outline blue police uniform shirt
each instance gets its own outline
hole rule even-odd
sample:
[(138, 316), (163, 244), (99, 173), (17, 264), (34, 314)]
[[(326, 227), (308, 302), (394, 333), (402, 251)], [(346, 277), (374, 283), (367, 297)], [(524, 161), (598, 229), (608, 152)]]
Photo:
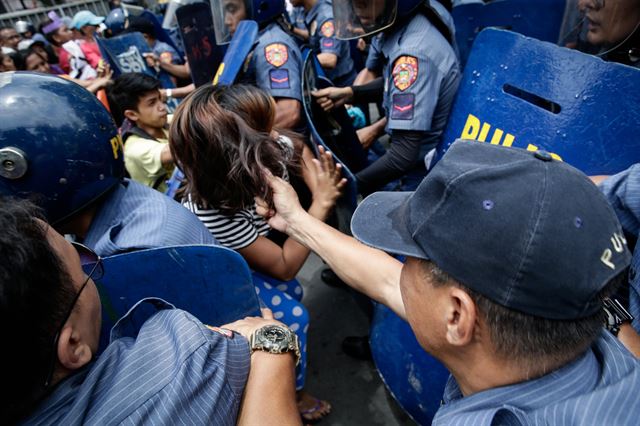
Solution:
[(176, 50), (168, 44), (157, 39), (152, 47), (152, 51), (158, 58), (163, 57), (163, 55), (171, 55), (171, 63), (176, 64), (181, 64), (182, 60)]
[(636, 404), (640, 387), (640, 362), (607, 331), (603, 330), (594, 344), (576, 360), (540, 378), (516, 384), (491, 389), (463, 397), (456, 381), (451, 376), (445, 388), (443, 404), (434, 417), (433, 426), (471, 425), (478, 426), (488, 425), (636, 425), (640, 416), (640, 405)]
[(294, 26), (295, 27), (300, 29), (307, 30), (307, 29), (304, 18), (305, 13), (304, 12), (304, 7), (300, 6), (298, 7), (294, 7), (291, 12), (290, 14), (290, 18), (291, 22)]
[(327, 76), (335, 85), (344, 87), (352, 84), (356, 75), (348, 41), (338, 40), (335, 35), (335, 25), (333, 15), (333, 9), (330, 3), (325, 0), (317, 0), (316, 4), (305, 14), (304, 21), (310, 33), (310, 43), (318, 53), (328, 53), (336, 55), (338, 59), (335, 69), (325, 70)]
[[(640, 237), (640, 164), (636, 164), (624, 171), (608, 178), (600, 184), (600, 188), (612, 206), (625, 232), (636, 237)], [(640, 246), (636, 243), (629, 273), (629, 311), (634, 317), (631, 326), (640, 334), (640, 278), (638, 274), (640, 267)]]
[(386, 129), (389, 134), (398, 129), (426, 132), (425, 146), (437, 143), (445, 127), (457, 90), (461, 76), (458, 60), (452, 47), (429, 20), (419, 13), (408, 21), (406, 25), (395, 28), (388, 33), (382, 33), (373, 39), (366, 65), (369, 70), (382, 74), (385, 80), (383, 103), (388, 121)]
[(137, 250), (175, 245), (204, 244), (218, 245), (217, 241), (195, 215), (170, 198), (148, 187), (125, 178), (105, 199), (93, 220), (83, 243), (104, 257), (115, 254)]
[(55, 389), (36, 409), (24, 424), (60, 424), (69, 425), (92, 424), (200, 424), (235, 425), (240, 403), (249, 372), (250, 354), (248, 343), (244, 337), (224, 330), (212, 331), (187, 312), (176, 309), (160, 299), (150, 298), (141, 301), (116, 323), (111, 332), (110, 344), (96, 360), (77, 373), (65, 379)]
[(301, 54), (294, 39), (281, 28), (278, 23), (272, 22), (259, 32), (257, 44), (251, 53), (248, 62), (248, 66), (244, 74), (241, 78), (242, 82), (255, 85), (271, 94), (275, 98), (291, 98), (302, 102), (301, 83), (302, 61)]

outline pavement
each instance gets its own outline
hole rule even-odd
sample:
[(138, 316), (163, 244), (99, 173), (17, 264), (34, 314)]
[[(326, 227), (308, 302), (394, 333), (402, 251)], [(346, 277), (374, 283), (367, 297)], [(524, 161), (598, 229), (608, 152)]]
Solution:
[(308, 366), (306, 390), (316, 397), (327, 400), (332, 404), (332, 413), (320, 422), (322, 426), (395, 425), (416, 425), (395, 402), (386, 389), (375, 367), (372, 362), (355, 360), (342, 352), (341, 343), (344, 337), (351, 335), (368, 335), (368, 320), (355, 301), (350, 291), (346, 289), (329, 287), (321, 281), (320, 273), (326, 266), (316, 254), (312, 253), (297, 277), (304, 289), (303, 302), (310, 314), (310, 325), (308, 337)]

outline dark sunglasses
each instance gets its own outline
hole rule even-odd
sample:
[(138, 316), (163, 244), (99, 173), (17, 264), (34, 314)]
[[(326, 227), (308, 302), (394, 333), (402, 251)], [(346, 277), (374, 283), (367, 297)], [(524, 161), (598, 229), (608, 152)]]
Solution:
[(103, 277), (104, 271), (102, 260), (93, 250), (79, 243), (71, 242), (78, 253), (83, 270), (87, 277), (83, 284), (76, 294), (55, 334), (53, 342), (52, 354), (47, 376), (44, 385), (45, 388), (50, 385), (54, 371), (57, 358), (57, 347), (61, 331), (72, 312), (82, 292), (87, 285), (90, 279), (98, 280)]

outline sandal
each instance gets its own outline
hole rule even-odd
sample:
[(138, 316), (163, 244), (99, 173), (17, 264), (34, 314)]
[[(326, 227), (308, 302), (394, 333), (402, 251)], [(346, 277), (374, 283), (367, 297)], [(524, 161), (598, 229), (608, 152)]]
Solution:
[[(307, 396), (314, 401), (314, 407), (304, 410), (300, 410), (300, 415), (303, 421), (303, 422), (312, 424), (320, 421), (330, 413), (331, 409), (331, 405), (327, 402), (311, 396)], [(298, 404), (299, 409), (301, 404)]]

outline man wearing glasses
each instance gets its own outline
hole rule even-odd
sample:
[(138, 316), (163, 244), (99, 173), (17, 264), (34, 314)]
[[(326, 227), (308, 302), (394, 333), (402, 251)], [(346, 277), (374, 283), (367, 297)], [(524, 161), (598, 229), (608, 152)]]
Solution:
[(30, 202), (0, 198), (0, 316), (0, 338), (12, 347), (0, 351), (5, 396), (0, 404), (0, 418), (11, 423), (58, 424), (172, 423), (178, 418), (189, 424), (258, 424), (273, 418), (287, 424), (299, 423), (294, 386), (294, 357), (287, 352), (276, 354), (263, 349), (251, 353), (246, 340), (263, 329), (289, 331), (266, 312), (264, 318), (249, 318), (218, 328), (205, 326), (186, 312), (176, 309), (158, 299), (148, 300), (156, 309), (137, 329), (128, 316), (122, 318), (112, 332), (112, 342), (96, 360), (101, 324), (101, 304), (94, 280), (100, 278), (104, 272), (100, 257), (83, 245), (70, 243), (43, 221)]

